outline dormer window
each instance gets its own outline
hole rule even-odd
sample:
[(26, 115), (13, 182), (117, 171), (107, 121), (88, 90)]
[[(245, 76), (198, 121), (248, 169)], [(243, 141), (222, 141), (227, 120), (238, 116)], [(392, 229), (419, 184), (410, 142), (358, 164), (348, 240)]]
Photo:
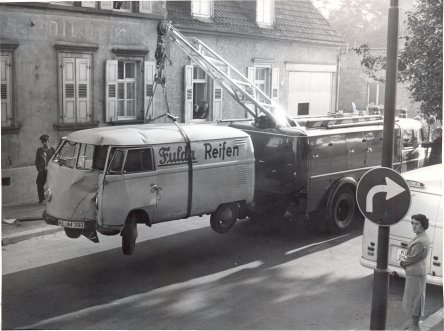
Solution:
[(192, 0), (191, 3), (191, 8), (192, 14), (194, 17), (207, 18), (211, 18), (213, 15), (213, 4), (214, 0)]
[(273, 26), (274, 22), (275, 10), (275, 4), (274, 0), (256, 0), (256, 19), (257, 23), (260, 27), (264, 27), (267, 28)]

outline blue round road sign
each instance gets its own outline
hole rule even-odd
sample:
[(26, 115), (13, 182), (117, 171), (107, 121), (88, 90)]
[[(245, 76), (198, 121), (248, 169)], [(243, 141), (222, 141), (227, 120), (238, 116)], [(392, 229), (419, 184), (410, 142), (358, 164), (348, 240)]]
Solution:
[(389, 226), (398, 222), (404, 218), (410, 207), (411, 199), (409, 187), (401, 175), (390, 168), (381, 167), (370, 170), (362, 176), (358, 184), (356, 192), (356, 197), (358, 206), (362, 214), (371, 221), (382, 226)]

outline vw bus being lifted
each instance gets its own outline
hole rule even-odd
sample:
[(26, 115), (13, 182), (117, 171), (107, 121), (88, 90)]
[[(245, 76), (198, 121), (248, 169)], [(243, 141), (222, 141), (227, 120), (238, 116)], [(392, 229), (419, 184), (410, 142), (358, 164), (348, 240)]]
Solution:
[(254, 183), (254, 159), (252, 142), (247, 134), (239, 130), (223, 126), (205, 125), (146, 125), (107, 127), (78, 131), (70, 134), (62, 141), (48, 167), (48, 174), (46, 195), (47, 201), (44, 217), (46, 223), (62, 226), (68, 237), (75, 238), (83, 235), (98, 243), (96, 230), (105, 235), (115, 235), (121, 233), (123, 253), (128, 255), (133, 252), (137, 235), (137, 224), (142, 223), (150, 226), (156, 223), (185, 218), (196, 215), (211, 214), (210, 222), (213, 229), (221, 234), (228, 231), (234, 224), (238, 216), (253, 199)]

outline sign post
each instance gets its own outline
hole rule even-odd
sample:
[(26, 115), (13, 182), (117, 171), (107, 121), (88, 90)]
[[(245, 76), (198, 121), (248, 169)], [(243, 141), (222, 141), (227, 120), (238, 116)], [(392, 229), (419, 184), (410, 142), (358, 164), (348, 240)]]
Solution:
[[(390, 5), (388, 19), (387, 46), (387, 60), (386, 81), (384, 107), (384, 129), (382, 159), (382, 167), (392, 168), (394, 145), (394, 129), (396, 102), (396, 92), (398, 41), (398, 31), (399, 13), (398, 0), (390, 0)], [(389, 226), (380, 226), (378, 230), (378, 243), (377, 266), (374, 272), (372, 307), (370, 325), (370, 330), (385, 330), (386, 326), (387, 300), (389, 284), (389, 274), (387, 269), (388, 259), (388, 249), (390, 229)]]
[(409, 187), (403, 178), (395, 171), (390, 168), (383, 167), (370, 170), (359, 181), (356, 192), (356, 198), (358, 207), (363, 215), (371, 221), (379, 225), (377, 253), (377, 266), (374, 272), (374, 276), (371, 319), (370, 330), (384, 330), (386, 325), (387, 298), (388, 292), (388, 269), (387, 271), (388, 260), (389, 226), (395, 224), (404, 218), (410, 207), (411, 199)]

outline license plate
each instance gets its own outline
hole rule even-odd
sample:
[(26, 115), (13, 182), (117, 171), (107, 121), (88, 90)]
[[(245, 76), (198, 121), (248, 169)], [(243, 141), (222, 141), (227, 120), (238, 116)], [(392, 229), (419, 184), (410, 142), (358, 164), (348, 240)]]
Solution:
[(396, 260), (399, 261), (403, 260), (406, 256), (406, 249), (398, 248), (396, 254)]
[(58, 220), (58, 225), (64, 227), (69, 228), (80, 229), (84, 229), (85, 227), (85, 223), (83, 222), (65, 221), (63, 220)]

